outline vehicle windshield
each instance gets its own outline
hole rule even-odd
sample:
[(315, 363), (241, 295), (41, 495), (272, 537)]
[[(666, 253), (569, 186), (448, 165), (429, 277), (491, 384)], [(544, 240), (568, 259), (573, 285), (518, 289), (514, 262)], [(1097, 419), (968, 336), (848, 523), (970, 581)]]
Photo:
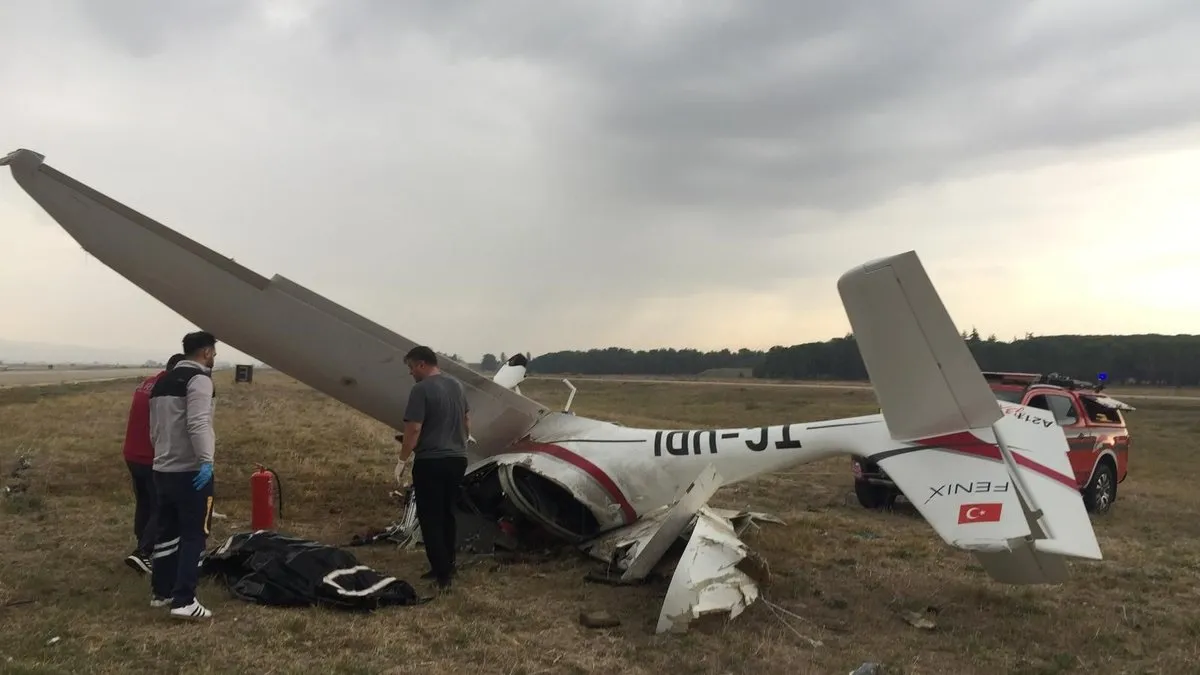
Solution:
[(1110, 424), (1126, 424), (1121, 411), (1111, 408), (1102, 405), (1091, 396), (1079, 396), (1085, 412), (1088, 417), (1093, 423)]
[(993, 390), (995, 396), (1000, 401), (1015, 403), (1020, 403), (1023, 397), (1024, 392), (1021, 390)]

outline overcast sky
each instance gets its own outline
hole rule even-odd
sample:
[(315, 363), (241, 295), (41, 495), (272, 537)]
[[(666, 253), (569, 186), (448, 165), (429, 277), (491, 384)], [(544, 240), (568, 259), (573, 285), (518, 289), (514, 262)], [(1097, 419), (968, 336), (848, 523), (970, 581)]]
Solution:
[[(279, 273), (417, 341), (476, 360), (485, 351), (544, 351), (609, 346), (767, 347), (829, 338), (849, 330), (835, 287), (837, 275), (870, 258), (916, 249), (959, 326), (997, 334), (1200, 332), (1200, 78), (1200, 5), (1188, 0), (757, 2), (746, 0), (539, 2), (305, 0), (12, 0), (0, 4), (0, 153), (24, 146), (45, 154), (47, 163), (267, 276)], [(5, 173), (0, 178), (0, 338), (170, 351), (191, 325), (82, 251)]]

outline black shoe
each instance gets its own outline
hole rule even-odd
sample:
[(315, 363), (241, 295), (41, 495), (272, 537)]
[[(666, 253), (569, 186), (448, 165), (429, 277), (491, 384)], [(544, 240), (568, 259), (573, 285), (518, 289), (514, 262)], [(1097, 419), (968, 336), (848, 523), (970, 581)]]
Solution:
[(149, 558), (136, 550), (124, 559), (126, 564), (140, 574), (149, 574), (151, 571), (151, 562)]
[[(425, 580), (435, 579), (437, 575), (433, 570), (430, 570), (420, 576), (420, 579)], [(456, 576), (457, 572), (457, 568), (452, 566), (451, 569), (451, 577)]]

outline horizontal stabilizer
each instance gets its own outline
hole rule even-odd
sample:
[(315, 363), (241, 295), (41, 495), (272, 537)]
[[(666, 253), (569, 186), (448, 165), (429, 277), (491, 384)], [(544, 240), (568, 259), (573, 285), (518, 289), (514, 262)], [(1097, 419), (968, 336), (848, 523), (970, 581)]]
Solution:
[(974, 552), (990, 576), (1003, 583), (1061, 583), (1067, 576), (1063, 556), (1099, 560), (1103, 556), (1070, 468), (1065, 435), (1045, 411), (1015, 405), (994, 427), (923, 439), (912, 447), (872, 456), (947, 543)]
[[(1031, 531), (1024, 515), (1016, 486), (1005, 465), (980, 456), (992, 445), (968, 431), (931, 439), (928, 443), (876, 454), (871, 457), (948, 543), (963, 548), (1007, 548), (1010, 539), (1028, 536)], [(938, 451), (936, 443), (954, 444), (960, 451)]]

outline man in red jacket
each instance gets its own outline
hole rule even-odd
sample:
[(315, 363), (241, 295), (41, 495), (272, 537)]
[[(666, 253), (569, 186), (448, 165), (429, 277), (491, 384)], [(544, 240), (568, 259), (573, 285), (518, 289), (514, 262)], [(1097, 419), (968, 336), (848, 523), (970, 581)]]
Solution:
[(150, 392), (157, 381), (183, 358), (183, 354), (175, 354), (167, 362), (166, 369), (144, 380), (134, 391), (128, 418), (123, 450), (123, 456), (131, 475), (136, 501), (134, 521), (134, 530), (137, 546), (125, 559), (126, 564), (140, 573), (150, 573), (150, 555), (157, 529), (155, 488), (153, 478), (154, 449), (150, 436), (149, 413)]

